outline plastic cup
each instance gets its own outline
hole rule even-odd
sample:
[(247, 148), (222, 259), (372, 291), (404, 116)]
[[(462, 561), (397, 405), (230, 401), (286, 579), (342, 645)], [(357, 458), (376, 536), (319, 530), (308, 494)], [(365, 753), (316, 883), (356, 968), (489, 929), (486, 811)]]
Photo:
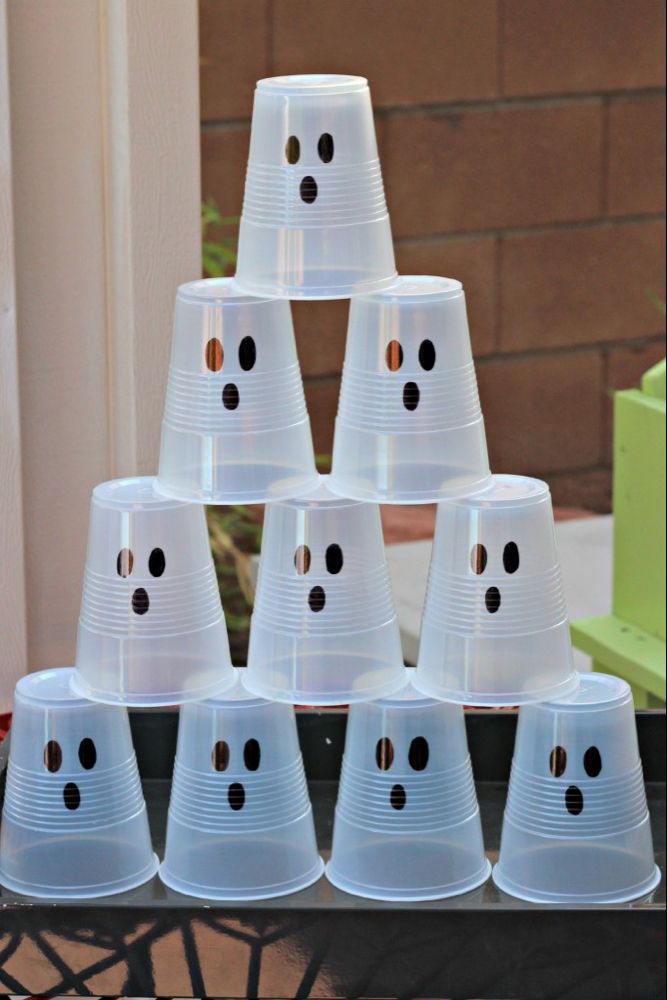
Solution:
[(171, 497), (196, 503), (219, 504), (263, 502), (296, 495), (314, 487), (317, 481), (310, 426), (297, 356), (289, 302), (243, 294), (231, 278), (197, 280), (183, 285), (177, 291), (171, 359), (164, 412), (157, 490)]
[(239, 237), (237, 281), (249, 293), (299, 299), (348, 298), (365, 291), (374, 291), (392, 284), (396, 274), (389, 216), (386, 206), (368, 85), (362, 77), (334, 75), (293, 75), (260, 80), (255, 91), (249, 156)]
[(133, 750), (127, 713), (122, 707), (95, 704), (74, 696), (70, 686), (72, 668), (46, 670), (23, 677), (16, 686), (10, 749), (0, 841), (0, 884), (14, 892), (42, 898), (88, 898), (123, 892), (145, 883), (156, 873), (158, 861), (152, 850), (145, 805)]
[(323, 863), (317, 852), (312, 811), (298, 741), (294, 711), (290, 706), (271, 703), (248, 694), (241, 683), (241, 670), (235, 685), (224, 697), (186, 705), (181, 710), (178, 741), (168, 819), (165, 859), (159, 871), (163, 883), (179, 892), (203, 898), (236, 901), (276, 897), (299, 891), (317, 881), (323, 872)]
[(153, 477), (120, 479), (96, 486), (92, 494), (88, 547), (79, 624), (75, 672), (71, 681), (77, 694), (95, 701), (147, 707), (197, 700), (225, 689), (234, 682), (224, 617), (211, 556), (203, 507), (167, 499), (156, 492)]
[(469, 336), (464, 293), (461, 283), (452, 279), (428, 276), (400, 277), (395, 285), (384, 291), (359, 297), (351, 303), (345, 359), (334, 441), (331, 488), (341, 495), (396, 504), (432, 502), (474, 493), (488, 487), (490, 480), (485, 433)]
[(372, 699), (396, 691), (404, 682), (401, 642), (385, 556), (378, 506), (335, 497), (328, 489), (328, 477), (322, 476), (318, 490), (304, 497), (270, 505), (266, 512), (254, 611), (251, 624), (246, 686), (261, 697), (298, 704), (329, 705)]
[(494, 882), (505, 892), (531, 902), (560, 904), (617, 904), (647, 895), (659, 884), (661, 876), (655, 861), (630, 688), (624, 680), (602, 674), (580, 674), (580, 687), (567, 697), (542, 704), (525, 706), (520, 710), (512, 772), (504, 818), (499, 860), (493, 871)]
[[(468, 892), (485, 882), (492, 870), (484, 852), (479, 810), (468, 750), (462, 708), (421, 697), (409, 680), (401, 691), (391, 697), (351, 706), (335, 818), (331, 860), (326, 868), (327, 879), (339, 888), (358, 896), (391, 901), (412, 901), (442, 898)], [(413, 677), (410, 668), (405, 677)]]
[(579, 681), (573, 666), (568, 619), (556, 545), (550, 494), (546, 484), (536, 479), (505, 475), (494, 476), (491, 488), (480, 494), (439, 505), (423, 618), (415, 686), (429, 696), (459, 703), (484, 706), (516, 705), (561, 697), (573, 691)]

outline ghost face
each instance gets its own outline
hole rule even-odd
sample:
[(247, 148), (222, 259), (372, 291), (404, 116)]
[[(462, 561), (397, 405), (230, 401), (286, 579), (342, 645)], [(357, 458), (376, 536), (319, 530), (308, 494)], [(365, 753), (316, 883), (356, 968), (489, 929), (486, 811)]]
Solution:
[(552, 776), (556, 778), (573, 779), (573, 783), (568, 785), (564, 792), (564, 807), (570, 815), (577, 816), (583, 812), (585, 807), (585, 796), (577, 783), (577, 775), (589, 778), (597, 778), (603, 770), (603, 762), (599, 749), (594, 745), (587, 746), (580, 759), (572, 759), (574, 755), (569, 755), (565, 746), (557, 745), (551, 751), (549, 755), (549, 770)]
[[(303, 171), (314, 158), (313, 151), (308, 151), (302, 158), (302, 140), (299, 136), (292, 134), (287, 139), (285, 146), (285, 162), (299, 170), (299, 163)], [(330, 164), (334, 159), (335, 149), (334, 136), (328, 132), (322, 132), (316, 140), (316, 156), (321, 164)], [(298, 185), (299, 195), (302, 202), (308, 205), (315, 203), (319, 192), (318, 182), (311, 174), (305, 173), (300, 179)]]
[[(254, 738), (249, 738), (240, 747), (232, 748), (225, 740), (217, 740), (211, 751), (211, 762), (213, 770), (217, 772), (225, 772), (231, 767), (237, 773), (242, 770), (252, 773), (256, 772), (260, 769), (261, 759), (261, 747), (259, 741)], [(227, 797), (229, 806), (232, 811), (237, 812), (243, 809), (246, 802), (246, 791), (242, 781), (233, 781), (228, 786)], [(232, 759), (238, 754), (238, 760)]]
[[(407, 763), (413, 772), (422, 772), (426, 770), (429, 762), (430, 750), (428, 741), (423, 736), (415, 736), (410, 742), (406, 755)], [(375, 752), (375, 761), (379, 770), (383, 772), (390, 772), (396, 762), (398, 770), (403, 770), (404, 763), (397, 761), (397, 751), (393, 742), (389, 737), (383, 736), (377, 742)], [(397, 783), (392, 786), (389, 795), (389, 804), (395, 810), (400, 811), (405, 808), (407, 801), (407, 793), (405, 787), (402, 783)]]
[[(518, 544), (511, 539), (503, 546), (501, 559), (504, 572), (509, 576), (515, 574), (519, 568), (520, 562), (520, 553)], [(481, 543), (477, 543), (471, 548), (470, 559), (470, 565), (473, 573), (479, 576), (483, 576), (489, 561), (489, 553), (486, 546)], [(499, 611), (502, 601), (502, 591), (498, 586), (490, 586), (485, 590), (484, 604), (487, 613), (493, 615)]]
[[(147, 571), (153, 578), (159, 578), (164, 574), (166, 567), (166, 557), (164, 551), (160, 546), (151, 550), (146, 561), (145, 570), (139, 570), (136, 575), (145, 577)], [(123, 548), (118, 553), (116, 561), (116, 571), (118, 576), (124, 579), (130, 579), (135, 571), (135, 558), (134, 551), (130, 548)], [(134, 615), (143, 616), (149, 613), (151, 602), (148, 590), (144, 586), (133, 588), (130, 600), (131, 609)]]
[[(341, 546), (336, 543), (330, 543), (323, 554), (326, 572), (333, 576), (337, 576), (343, 568), (344, 562), (344, 555)], [(304, 577), (310, 572), (313, 556), (311, 549), (308, 545), (304, 544), (297, 547), (294, 556), (294, 566), (297, 574)], [(311, 587), (308, 593), (307, 602), (311, 612), (317, 614), (325, 608), (327, 598), (325, 586), (318, 584)]]
[[(436, 363), (436, 349), (432, 340), (424, 339), (419, 344), (416, 350), (416, 358), (411, 359), (410, 370), (415, 371), (415, 365), (425, 372), (432, 372)], [(386, 347), (385, 356), (386, 367), (390, 372), (399, 373), (404, 364), (405, 356), (404, 348), (398, 340), (391, 340)], [(418, 409), (421, 396), (420, 382), (410, 378), (402, 385), (402, 404), (407, 411), (413, 412)]]
[[(50, 739), (45, 745), (43, 751), (43, 764), (46, 771), (55, 775), (64, 767), (66, 772), (71, 775), (73, 771), (80, 767), (82, 772), (89, 772), (94, 768), (97, 762), (97, 751), (94, 740), (90, 737), (83, 737), (80, 742), (76, 751), (73, 747), (63, 747), (56, 739)], [(76, 781), (69, 780), (63, 784), (62, 793), (65, 808), (69, 811), (76, 811), (81, 804), (81, 791), (79, 785)]]
[(209, 339), (204, 346), (203, 358), (205, 370), (215, 373), (229, 374), (230, 380), (224, 382), (221, 390), (220, 403), (225, 410), (232, 411), (237, 410), (241, 401), (241, 393), (239, 387), (239, 375), (253, 371), (257, 361), (257, 348), (255, 339), (251, 335), (246, 335), (239, 341), (236, 351), (236, 357), (225, 356), (225, 352), (222, 340), (216, 337)]

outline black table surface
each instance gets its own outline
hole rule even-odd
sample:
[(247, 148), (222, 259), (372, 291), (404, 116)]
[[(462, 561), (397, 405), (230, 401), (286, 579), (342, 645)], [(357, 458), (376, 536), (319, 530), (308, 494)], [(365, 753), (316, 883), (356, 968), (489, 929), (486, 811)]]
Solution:
[[(39, 901), (2, 891), (0, 898), (0, 980), (7, 994), (214, 997), (380, 997), (573, 998), (651, 998), (665, 995), (665, 881), (649, 897), (633, 903), (600, 907), (559, 907), (528, 904), (501, 893), (491, 881), (465, 896), (422, 903), (386, 903), (354, 897), (332, 887), (324, 877), (313, 887), (282, 899), (230, 904), (200, 901), (165, 888), (158, 879), (122, 895), (87, 901)], [(469, 712), (467, 723), (487, 852), (492, 863), (497, 858), (516, 719), (513, 712)], [(328, 858), (346, 719), (344, 712), (299, 712), (299, 729), (322, 856)], [(177, 720), (175, 712), (132, 713), (133, 732), (156, 853), (162, 857)], [(643, 712), (637, 718), (657, 860), (665, 874), (665, 712)]]

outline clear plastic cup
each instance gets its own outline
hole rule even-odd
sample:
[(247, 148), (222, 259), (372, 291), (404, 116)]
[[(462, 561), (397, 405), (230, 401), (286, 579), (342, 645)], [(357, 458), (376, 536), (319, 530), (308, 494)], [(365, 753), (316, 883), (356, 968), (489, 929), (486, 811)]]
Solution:
[(83, 898), (103, 896), (129, 890), (151, 879), (157, 870), (157, 858), (153, 855), (145, 805), (133, 750), (127, 713), (122, 707), (95, 704), (75, 696), (71, 690), (72, 668), (45, 670), (22, 678), (16, 686), (11, 740), (0, 841), (0, 883), (11, 891), (42, 898)]
[(324, 867), (317, 850), (311, 806), (299, 747), (294, 712), (290, 706), (271, 703), (248, 694), (242, 685), (240, 669), (235, 685), (224, 697), (186, 705), (182, 708), (168, 819), (165, 859), (159, 871), (163, 883), (177, 891), (202, 898), (238, 901), (282, 896), (303, 889), (319, 879)]
[(239, 236), (237, 282), (251, 294), (307, 299), (348, 298), (365, 291), (374, 291), (392, 284), (396, 274), (389, 216), (386, 206), (368, 83), (362, 77), (334, 75), (293, 75), (260, 80), (255, 91), (249, 156)]
[(224, 617), (210, 549), (203, 507), (171, 500), (157, 494), (153, 477), (119, 479), (96, 486), (92, 494), (87, 558), (79, 623), (75, 673), (72, 678), (73, 690), (80, 696), (101, 702), (148, 707), (194, 700), (225, 690), (234, 682)]
[(328, 477), (322, 476), (318, 490), (304, 497), (270, 505), (266, 512), (255, 604), (251, 624), (246, 685), (253, 693), (268, 698), (297, 704), (330, 705), (370, 699), (394, 692), (404, 683), (401, 643), (384, 550), (379, 507), (336, 497), (328, 490)]
[[(326, 872), (330, 882), (349, 893), (370, 898), (401, 901), (434, 899), (462, 894), (479, 886), (488, 878), (491, 868), (484, 852), (479, 810), (466, 739), (464, 716), (461, 707), (423, 698), (413, 687), (411, 679), (397, 695), (351, 706), (335, 817), (332, 853)], [(407, 669), (406, 678), (412, 678), (413, 671)]]
[(460, 281), (432, 276), (402, 276), (387, 290), (354, 298), (351, 304), (345, 358), (334, 441), (331, 488), (340, 495), (395, 504), (432, 502), (474, 493), (488, 487), (490, 480), (485, 433), (469, 336), (464, 293)]
[(157, 490), (171, 497), (196, 503), (219, 504), (263, 502), (296, 495), (314, 487), (317, 481), (310, 428), (288, 301), (244, 295), (231, 278), (197, 280), (180, 286), (176, 298), (172, 350), (163, 421)]
[(520, 711), (509, 792), (505, 812), (499, 860), (493, 871), (494, 882), (503, 890), (522, 899), (540, 903), (571, 904), (620, 903), (647, 895), (658, 885), (661, 875), (655, 861), (630, 688), (624, 680), (598, 673), (580, 674), (580, 686), (574, 693), (558, 701), (524, 706)]
[(548, 486), (539, 480), (519, 476), (495, 475), (489, 489), (477, 495), (439, 504), (422, 625), (415, 686), (429, 696), (465, 704), (485, 706), (516, 705), (561, 697), (571, 692), (579, 683), (573, 665), (568, 618), (555, 539), (551, 501)]

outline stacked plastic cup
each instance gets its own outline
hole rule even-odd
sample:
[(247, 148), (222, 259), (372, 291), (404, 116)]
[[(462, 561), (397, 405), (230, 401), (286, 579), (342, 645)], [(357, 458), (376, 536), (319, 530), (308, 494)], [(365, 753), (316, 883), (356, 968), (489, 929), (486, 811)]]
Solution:
[(579, 684), (573, 665), (567, 612), (556, 545), (550, 494), (547, 485), (539, 480), (517, 476), (495, 475), (490, 489), (474, 496), (445, 502), (439, 506), (424, 610), (415, 685), (426, 694), (449, 701), (484, 706), (514, 705), (563, 697)]
[(486, 439), (472, 354), (462, 284), (452, 279), (429, 276), (403, 276), (388, 290), (355, 298), (351, 303), (345, 359), (334, 441), (331, 488), (341, 495), (396, 504), (433, 502), (478, 492), (490, 484)]
[(0, 883), (11, 891), (44, 898), (79, 898), (103, 896), (128, 890), (148, 881), (158, 869), (152, 850), (145, 805), (132, 745), (127, 712), (121, 707), (94, 704), (75, 696), (70, 689), (72, 669), (54, 669), (28, 675), (19, 681), (16, 688), (10, 750), (0, 840)]
[(487, 879), (491, 869), (484, 852), (479, 810), (466, 740), (464, 717), (461, 707), (423, 698), (410, 683), (398, 694), (378, 701), (354, 705), (350, 710), (338, 801), (336, 807), (332, 853), (326, 876), (336, 886), (358, 896), (388, 900), (425, 900), (457, 895), (474, 889)]
[(156, 492), (153, 477), (114, 480), (97, 486), (92, 495), (88, 543), (73, 686), (78, 695), (102, 702), (141, 706), (155, 706), (197, 700), (228, 688), (234, 681), (224, 617), (208, 539), (204, 508), (165, 498)]
[(519, 898), (542, 903), (572, 904), (619, 903), (644, 896), (658, 885), (661, 875), (654, 861), (651, 829), (636, 733), (633, 701), (629, 685), (619, 678), (592, 673), (582, 674), (579, 689), (567, 698), (543, 704), (524, 706), (520, 712), (511, 778), (504, 819), (499, 861), (494, 870), (494, 880), (501, 889)]
[(246, 685), (255, 694), (280, 701), (318, 705), (342, 704), (379, 697), (397, 690), (404, 683), (401, 643), (384, 550), (378, 505), (342, 499), (330, 493), (327, 476), (323, 476), (318, 490), (304, 497), (269, 505), (266, 512), (255, 604), (251, 624)]
[(180, 892), (210, 899), (245, 900), (268, 898), (298, 891), (318, 880), (324, 868), (317, 851), (311, 806), (298, 741), (294, 711), (290, 706), (271, 703), (246, 694), (239, 675), (236, 686), (223, 697), (182, 707), (168, 821), (165, 858), (159, 872), (163, 883)]
[(237, 280), (249, 293), (291, 298), (325, 299), (344, 298), (385, 287), (393, 282), (396, 272), (389, 216), (386, 206), (368, 85), (362, 77), (323, 74), (277, 77), (258, 81), (255, 93), (248, 164), (239, 237)]
[(249, 296), (240, 291), (232, 278), (198, 280), (179, 287), (176, 299), (171, 359), (163, 420), (157, 489), (171, 497), (198, 503), (216, 504), (261, 502), (292, 496), (313, 488), (317, 481), (311, 434), (296, 349), (289, 302)]

